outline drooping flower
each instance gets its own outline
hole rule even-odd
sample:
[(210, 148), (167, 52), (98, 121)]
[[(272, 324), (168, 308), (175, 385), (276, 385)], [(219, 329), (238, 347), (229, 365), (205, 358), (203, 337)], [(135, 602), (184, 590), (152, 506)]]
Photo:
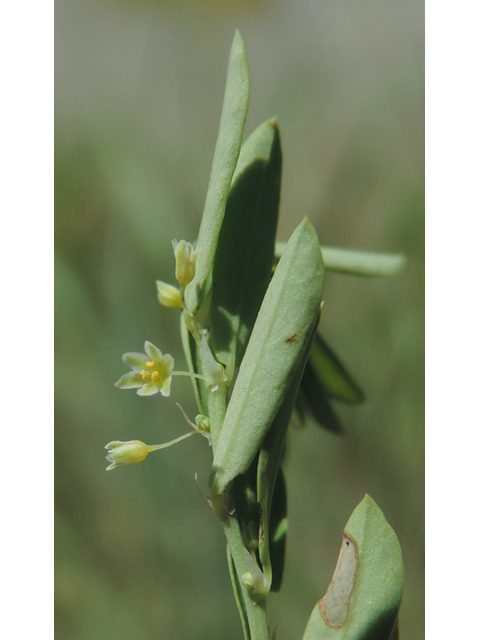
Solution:
[(163, 355), (161, 351), (154, 345), (150, 342), (146, 341), (144, 346), (145, 350), (145, 354), (133, 352), (129, 353), (125, 353), (122, 357), (124, 363), (131, 367), (132, 371), (125, 373), (114, 385), (123, 389), (129, 389), (136, 388), (138, 395), (148, 396), (156, 393), (160, 393), (164, 396), (170, 396), (171, 377), (174, 364), (174, 360), (172, 356), (168, 354)]
[(142, 441), (136, 440), (131, 441), (113, 441), (107, 444), (105, 447), (108, 451), (106, 458), (110, 463), (106, 470), (111, 470), (119, 466), (128, 464), (141, 463), (152, 449)]
[(162, 449), (167, 448), (197, 433), (202, 433), (197, 429), (181, 436), (169, 442), (155, 445), (147, 445), (143, 442), (138, 440), (126, 441), (112, 441), (104, 447), (109, 451), (105, 459), (110, 463), (106, 470), (111, 470), (119, 466), (138, 463), (142, 462), (150, 452)]

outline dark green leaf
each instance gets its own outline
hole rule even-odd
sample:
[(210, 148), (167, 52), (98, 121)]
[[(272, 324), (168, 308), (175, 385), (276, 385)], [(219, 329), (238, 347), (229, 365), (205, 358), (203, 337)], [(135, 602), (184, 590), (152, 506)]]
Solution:
[(360, 404), (364, 402), (365, 398), (363, 392), (322, 337), (317, 334), (310, 353), (309, 364), (313, 374), (316, 378), (323, 388), (327, 396), (343, 402), (354, 404)]
[(218, 242), (213, 269), (211, 316), (211, 331), (216, 357), (232, 371), (237, 368), (242, 358), (256, 318), (271, 277), (279, 205), (282, 157), (278, 127), (275, 120), (270, 120), (259, 126), (243, 144), (227, 202), (226, 210)]
[(339, 434), (343, 433), (343, 428), (332, 408), (322, 383), (318, 379), (313, 368), (309, 361), (305, 368), (297, 400), (297, 404), (301, 411), (310, 415), (317, 423), (333, 433)]
[(287, 496), (285, 479), (281, 466), (278, 471), (271, 505), (269, 529), (269, 541), (270, 559), (272, 570), (272, 575), (271, 592), (279, 592), (282, 584), (285, 561), (287, 526)]

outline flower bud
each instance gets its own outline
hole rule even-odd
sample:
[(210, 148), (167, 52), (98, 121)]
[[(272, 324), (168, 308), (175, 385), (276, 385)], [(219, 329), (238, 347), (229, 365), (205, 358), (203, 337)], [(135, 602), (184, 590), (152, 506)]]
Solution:
[(270, 588), (270, 584), (255, 560), (244, 546), (244, 553), (246, 562), (249, 570), (242, 575), (242, 581), (245, 587), (252, 590), (252, 598), (257, 602), (263, 599), (268, 595)]
[(177, 288), (162, 281), (158, 280), (156, 281), (157, 293), (157, 298), (160, 304), (165, 307), (173, 309), (181, 308), (181, 299), (180, 292)]
[(151, 450), (150, 447), (141, 441), (137, 440), (123, 442), (121, 441), (113, 441), (107, 444), (104, 448), (108, 450), (108, 454), (106, 457), (107, 461), (111, 463), (107, 468), (107, 470), (111, 470), (119, 466), (124, 465), (142, 462)]
[(190, 283), (194, 279), (195, 275), (196, 257), (197, 253), (193, 248), (192, 244), (184, 240), (172, 242), (173, 246), (176, 263), (176, 278), (180, 285), (183, 287)]
[(210, 422), (209, 418), (201, 414), (198, 414), (195, 418), (195, 423), (198, 429), (203, 432), (210, 433)]

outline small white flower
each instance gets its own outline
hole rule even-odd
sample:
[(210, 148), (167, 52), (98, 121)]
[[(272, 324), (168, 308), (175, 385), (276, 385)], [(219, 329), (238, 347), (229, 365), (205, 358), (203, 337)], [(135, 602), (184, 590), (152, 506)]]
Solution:
[(168, 354), (163, 355), (161, 351), (154, 345), (150, 341), (145, 341), (145, 354), (139, 353), (127, 353), (122, 356), (124, 363), (131, 367), (132, 371), (124, 374), (114, 385), (123, 389), (137, 388), (137, 394), (145, 396), (152, 395), (156, 393), (160, 393), (164, 396), (170, 396), (171, 377), (174, 364), (174, 360), (172, 356)]

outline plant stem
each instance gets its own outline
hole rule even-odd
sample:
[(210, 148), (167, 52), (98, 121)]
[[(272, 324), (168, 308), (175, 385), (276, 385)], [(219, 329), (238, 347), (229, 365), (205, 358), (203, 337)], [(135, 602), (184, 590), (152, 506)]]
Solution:
[(166, 443), (155, 445), (150, 445), (149, 448), (150, 452), (162, 449), (167, 448), (193, 435), (197, 433), (202, 433), (198, 429), (197, 430), (189, 432), (170, 441)]
[(208, 394), (208, 407), (210, 423), (210, 429), (212, 440), (212, 452), (214, 454), (226, 412), (226, 405), (227, 387), (219, 387), (217, 390)]
[[(251, 640), (269, 640), (269, 633), (266, 615), (266, 601), (255, 603), (249, 590), (245, 588), (241, 582), (241, 576), (249, 570), (245, 557), (244, 543), (238, 522), (235, 517), (227, 514), (222, 522), (229, 549), (232, 556), (236, 571), (239, 578), (241, 593), (245, 606)], [(216, 391), (208, 394), (208, 404), (213, 454), (216, 447), (226, 412), (226, 401), (227, 389), (221, 387)]]
[(195, 378), (203, 380), (209, 382), (208, 378), (199, 374), (194, 373), (190, 372), (176, 371), (172, 371), (170, 375), (177, 375), (186, 376), (191, 378)]
[(232, 556), (239, 579), (241, 592), (243, 599), (248, 622), (251, 640), (269, 640), (269, 632), (266, 615), (266, 599), (256, 604), (253, 600), (250, 591), (244, 587), (241, 581), (241, 576), (248, 571), (248, 566), (245, 558), (244, 543), (238, 522), (235, 517), (227, 516), (227, 519), (223, 522), (224, 530), (227, 540), (229, 549)]

